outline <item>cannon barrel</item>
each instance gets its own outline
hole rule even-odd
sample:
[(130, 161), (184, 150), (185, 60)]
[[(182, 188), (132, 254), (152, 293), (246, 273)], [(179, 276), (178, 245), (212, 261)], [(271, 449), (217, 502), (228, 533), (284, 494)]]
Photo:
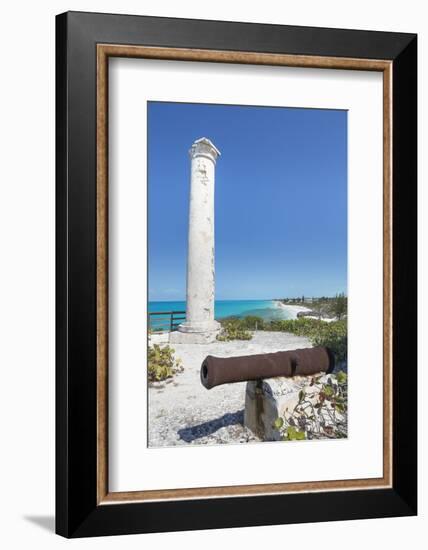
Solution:
[(306, 376), (322, 372), (331, 372), (334, 368), (334, 356), (330, 349), (326, 347), (309, 348), (254, 355), (224, 358), (215, 357), (210, 355), (206, 357), (202, 364), (200, 373), (202, 384), (208, 389), (227, 383), (231, 383), (277, 377)]

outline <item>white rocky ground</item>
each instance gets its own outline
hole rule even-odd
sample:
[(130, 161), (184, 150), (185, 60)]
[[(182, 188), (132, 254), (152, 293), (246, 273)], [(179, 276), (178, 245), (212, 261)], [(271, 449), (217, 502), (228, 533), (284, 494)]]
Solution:
[(310, 340), (289, 333), (256, 331), (250, 341), (215, 342), (210, 344), (174, 344), (175, 356), (182, 359), (184, 370), (172, 379), (149, 388), (149, 447), (197, 444), (244, 443), (257, 440), (253, 434), (243, 426), (243, 415), (245, 396), (245, 383), (228, 384), (208, 390), (200, 383), (200, 367), (203, 360), (207, 355), (225, 357), (263, 353), (302, 348), (311, 347)]

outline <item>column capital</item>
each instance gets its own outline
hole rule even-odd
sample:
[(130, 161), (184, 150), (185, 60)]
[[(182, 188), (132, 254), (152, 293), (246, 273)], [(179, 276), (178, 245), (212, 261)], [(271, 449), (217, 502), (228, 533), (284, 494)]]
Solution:
[(192, 159), (198, 157), (205, 157), (210, 159), (215, 163), (217, 159), (220, 155), (220, 152), (215, 146), (208, 138), (203, 137), (196, 140), (192, 145), (189, 151), (190, 156)]

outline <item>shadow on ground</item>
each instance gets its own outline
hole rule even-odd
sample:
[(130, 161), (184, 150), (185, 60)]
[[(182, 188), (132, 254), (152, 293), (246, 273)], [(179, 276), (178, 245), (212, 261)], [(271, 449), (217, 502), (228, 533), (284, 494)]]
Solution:
[(53, 533), (54, 531), (55, 533), (55, 520), (54, 516), (32, 516), (28, 515), (30, 516), (24, 516), (23, 520), (24, 519), (42, 528), (43, 529)]
[(244, 419), (244, 410), (240, 410), (233, 413), (228, 413), (219, 418), (196, 425), (191, 427), (178, 430), (178, 434), (183, 441), (190, 443), (195, 440), (211, 435), (220, 429), (226, 427), (239, 424), (243, 425)]

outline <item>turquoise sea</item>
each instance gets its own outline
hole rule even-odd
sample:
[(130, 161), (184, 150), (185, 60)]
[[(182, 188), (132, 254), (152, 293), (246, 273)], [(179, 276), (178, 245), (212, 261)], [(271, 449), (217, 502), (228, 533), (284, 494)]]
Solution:
[[(244, 317), (250, 315), (255, 315), (267, 320), (278, 320), (295, 318), (296, 314), (288, 309), (280, 306), (277, 301), (269, 300), (216, 300), (215, 305), (215, 318), (220, 319), (231, 316)], [(150, 312), (185, 311), (186, 307), (185, 301), (150, 301), (148, 305)]]

